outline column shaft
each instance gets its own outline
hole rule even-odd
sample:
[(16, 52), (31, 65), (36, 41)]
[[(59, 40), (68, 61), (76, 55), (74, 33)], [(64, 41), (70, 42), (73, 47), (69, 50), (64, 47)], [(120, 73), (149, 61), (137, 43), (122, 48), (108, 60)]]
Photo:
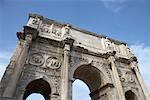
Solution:
[(122, 86), (119, 76), (116, 66), (114, 61), (114, 57), (112, 57), (110, 63), (111, 63), (112, 73), (114, 78), (115, 86), (117, 90), (119, 98), (119, 100), (125, 100), (125, 98)]
[(64, 52), (64, 64), (62, 68), (62, 76), (61, 91), (61, 100), (68, 100), (69, 98), (69, 59), (70, 49), (70, 45), (66, 44), (65, 43)]

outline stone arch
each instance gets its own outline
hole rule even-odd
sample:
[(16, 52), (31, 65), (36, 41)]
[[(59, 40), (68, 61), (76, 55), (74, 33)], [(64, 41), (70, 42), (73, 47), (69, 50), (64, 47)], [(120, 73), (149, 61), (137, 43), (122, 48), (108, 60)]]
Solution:
[(99, 96), (100, 90), (100, 88), (102, 84), (102, 80), (101, 78), (102, 74), (100, 70), (94, 66), (93, 66), (89, 64), (87, 65), (82, 65), (78, 67), (74, 70), (73, 77), (74, 79), (78, 79), (81, 80), (89, 87), (91, 99), (93, 100)]
[(25, 91), (23, 98), (23, 100), (27, 100), (26, 99), (30, 94), (35, 93), (40, 93), (42, 95), (44, 95), (42, 96), (46, 99), (44, 100), (50, 100), (51, 90), (51, 88), (48, 82), (41, 78), (42, 79), (37, 79), (32, 81), (26, 86)]
[(80, 67), (83, 66), (88, 66), (90, 67), (88, 68), (93, 67), (98, 70), (99, 70), (99, 72), (101, 75), (101, 85), (104, 85), (108, 83), (112, 83), (111, 77), (109, 76), (111, 76), (109, 70), (108, 71), (106, 67), (108, 67), (104, 64), (100, 66), (95, 66), (89, 63), (79, 63), (81, 64), (76, 64), (78, 65), (71, 68), (71, 73), (70, 71), (71, 75), (70, 73), (70, 79), (73, 80), (74, 80), (75, 77), (74, 76), (75, 71)]
[(130, 90), (129, 90), (125, 92), (125, 96), (126, 100), (138, 100), (138, 98), (136, 94)]
[(87, 65), (83, 65), (79, 67), (75, 70), (73, 77), (76, 79), (79, 79), (86, 83), (90, 90), (90, 91), (94, 91), (100, 88), (101, 84), (101, 77), (100, 70), (93, 66)]

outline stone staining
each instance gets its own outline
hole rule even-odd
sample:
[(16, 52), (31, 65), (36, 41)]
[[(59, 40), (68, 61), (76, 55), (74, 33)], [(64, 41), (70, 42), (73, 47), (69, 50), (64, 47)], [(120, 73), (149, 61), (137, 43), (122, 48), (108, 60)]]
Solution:
[[(12, 58), (13, 63), (9, 64), (4, 75), (0, 84), (0, 100), (23, 100), (26, 93), (25, 92), (29, 83), (36, 80), (42, 80), (40, 84), (43, 82), (49, 84), (43, 84), (45, 88), (50, 86), (50, 91), (48, 92), (40, 88), (40, 92), (45, 98), (45, 100), (72, 100), (72, 86), (73, 82), (76, 78), (79, 79), (86, 80), (85, 82), (89, 87), (91, 93), (90, 94), (92, 100), (130, 100), (129, 96), (132, 92), (137, 96), (137, 100), (149, 100), (149, 94), (146, 88), (143, 80), (139, 71), (136, 57), (132, 54), (126, 43), (122, 42), (109, 38), (105, 36), (95, 34), (91, 32), (77, 28), (68, 24), (59, 23), (59, 22), (45, 18), (42, 16), (35, 14), (30, 14), (27, 26), (24, 26), (23, 32), (18, 32), (19, 44), (14, 55), (19, 55)], [(39, 86), (35, 86), (33, 92), (34, 93), (39, 93)], [(132, 91), (127, 93), (128, 96), (124, 96), (126, 91)], [(90, 48), (86, 44), (95, 46)], [(81, 74), (77, 74), (78, 77), (74, 76), (81, 71)], [(32, 90), (34, 88), (31, 85), (30, 89)], [(99, 43), (102, 44), (103, 47), (99, 46)], [(123, 59), (125, 61), (117, 60), (119, 59)], [(87, 73), (83, 75), (82, 71)], [(96, 51), (94, 47), (97, 47)], [(98, 53), (97, 50), (101, 50)], [(80, 41), (80, 44), (77, 43)]]

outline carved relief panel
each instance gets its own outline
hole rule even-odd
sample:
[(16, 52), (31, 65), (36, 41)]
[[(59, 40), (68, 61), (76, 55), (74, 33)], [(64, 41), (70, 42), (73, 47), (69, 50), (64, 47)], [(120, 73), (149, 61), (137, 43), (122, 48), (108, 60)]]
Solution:
[(42, 34), (56, 38), (61, 39), (61, 40), (65, 37), (70, 36), (70, 26), (68, 25), (59, 25), (59, 26), (52, 23), (53, 24), (47, 23), (42, 23), (40, 27), (40, 34)]
[(30, 56), (29, 60), (29, 64), (39, 66), (43, 65), (44, 61), (44, 56), (43, 58), (42, 54), (38, 53), (34, 53)]
[(59, 27), (57, 27), (53, 24), (49, 24), (43, 23), (41, 26), (40, 31), (45, 33), (49, 33), (48, 34), (56, 36), (61, 37), (61, 31)]
[(61, 67), (61, 62), (58, 58), (54, 57), (49, 57), (46, 61), (46, 66), (49, 68), (53, 69), (57, 69)]
[(131, 69), (126, 69), (120, 68), (119, 71), (119, 76), (122, 83), (124, 87), (133, 88), (135, 88), (136, 90), (137, 86), (136, 79), (135, 75)]
[(38, 28), (40, 24), (41, 21), (40, 20), (38, 17), (32, 18), (34, 17), (30, 17), (29, 22), (28, 20), (27, 26), (30, 26), (34, 28)]
[(40, 52), (36, 53), (38, 52), (36, 52), (31, 54), (30, 55), (27, 62), (32, 65), (39, 67), (47, 68), (56, 69), (60, 68), (62, 63), (62, 57), (59, 57), (57, 56), (44, 54)]

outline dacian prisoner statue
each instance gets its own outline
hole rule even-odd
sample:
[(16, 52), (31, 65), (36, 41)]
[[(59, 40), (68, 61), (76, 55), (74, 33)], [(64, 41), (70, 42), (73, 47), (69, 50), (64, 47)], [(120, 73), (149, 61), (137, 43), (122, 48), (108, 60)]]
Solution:
[(123, 42), (112, 39), (108, 37), (96, 34), (82, 29), (76, 28), (70, 24), (60, 23), (56, 21), (52, 20), (36, 14), (30, 14), (27, 24), (24, 28), (23, 32), (17, 32), (18, 42), (16, 49), (7, 67), (2, 79), (0, 83), (0, 100), (25, 100), (30, 94), (35, 93), (40, 93), (47, 100), (72, 100), (72, 85), (75, 80), (79, 79), (86, 83), (90, 90), (90, 96), (92, 100), (150, 100), (147, 95), (149, 95), (139, 70), (136, 57), (132, 54), (127, 44)]

